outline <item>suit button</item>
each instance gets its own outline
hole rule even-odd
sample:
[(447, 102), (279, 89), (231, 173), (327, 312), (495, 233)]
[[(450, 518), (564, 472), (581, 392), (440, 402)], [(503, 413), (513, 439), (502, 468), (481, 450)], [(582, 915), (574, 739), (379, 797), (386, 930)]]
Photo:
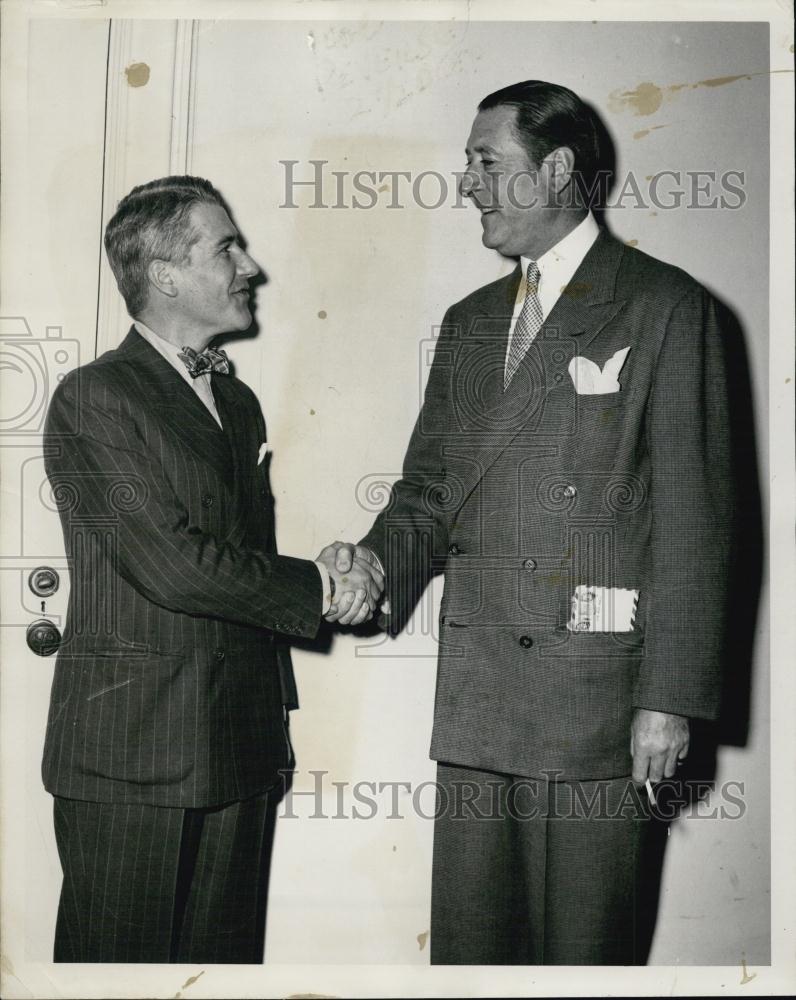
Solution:
[(456, 555), (460, 554), (460, 549), (458, 545), (454, 543), (449, 545), (448, 552), (452, 555)]
[(577, 492), (576, 488), (572, 485), (568, 485), (563, 491), (564, 496), (568, 498), (574, 498)]
[(532, 558), (527, 558), (523, 563), (523, 568), (529, 572), (533, 572), (537, 567), (537, 562)]
[(446, 468), (442, 468), (440, 472), (440, 476), (444, 479), (446, 476)]
[(214, 652), (214, 656), (216, 660), (220, 662), (224, 661), (225, 657), (225, 652), (221, 649), (216, 649)]
[(207, 508), (213, 505), (214, 499), (212, 495), (208, 493), (204, 493), (201, 498), (201, 503), (203, 507)]
[(533, 643), (532, 637), (526, 635), (522, 635), (519, 639), (520, 646), (527, 649), (531, 647)]

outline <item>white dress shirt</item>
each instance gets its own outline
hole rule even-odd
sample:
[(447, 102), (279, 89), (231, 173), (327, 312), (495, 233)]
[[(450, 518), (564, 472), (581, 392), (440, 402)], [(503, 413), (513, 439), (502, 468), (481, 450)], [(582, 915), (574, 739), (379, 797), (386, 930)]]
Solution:
[[(541, 307), (543, 319), (546, 320), (564, 289), (569, 283), (599, 234), (599, 226), (590, 212), (571, 232), (539, 258), (536, 262), (540, 272), (537, 292)], [(504, 365), (508, 363), (509, 354), (518, 318), (524, 302), (527, 285), (527, 273), (531, 258), (521, 257), (522, 274), (511, 322)]]

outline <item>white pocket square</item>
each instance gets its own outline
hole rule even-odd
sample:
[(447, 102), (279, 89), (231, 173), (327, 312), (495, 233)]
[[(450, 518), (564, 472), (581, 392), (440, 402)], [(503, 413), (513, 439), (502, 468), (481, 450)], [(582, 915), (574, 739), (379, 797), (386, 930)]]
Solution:
[(258, 467), (263, 461), (269, 449), (268, 445), (265, 441), (260, 445), (257, 460)]
[(577, 394), (587, 395), (612, 393), (620, 390), (618, 377), (630, 349), (629, 346), (615, 352), (613, 356), (606, 361), (602, 369), (594, 362), (582, 356), (576, 356), (571, 360), (568, 370), (573, 382)]

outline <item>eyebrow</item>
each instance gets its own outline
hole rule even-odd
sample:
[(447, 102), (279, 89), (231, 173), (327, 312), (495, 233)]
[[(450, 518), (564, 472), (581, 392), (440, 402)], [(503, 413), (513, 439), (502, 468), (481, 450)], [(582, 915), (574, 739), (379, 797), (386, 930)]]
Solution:
[(214, 248), (221, 248), (230, 244), (237, 241), (238, 237), (238, 233), (223, 236), (213, 244)]
[(472, 152), (487, 152), (497, 154), (498, 150), (485, 143), (477, 143), (472, 150), (468, 147), (465, 147), (465, 153), (469, 155)]

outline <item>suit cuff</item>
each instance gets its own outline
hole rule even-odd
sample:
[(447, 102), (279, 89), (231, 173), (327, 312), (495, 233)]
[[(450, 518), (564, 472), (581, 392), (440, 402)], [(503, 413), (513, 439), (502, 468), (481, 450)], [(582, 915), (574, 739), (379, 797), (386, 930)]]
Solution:
[(376, 567), (382, 575), (386, 578), (386, 573), (383, 564), (381, 560), (377, 554), (373, 549), (368, 549), (375, 563)]
[(382, 561), (376, 552), (368, 546), (363, 546), (369, 552), (376, 567), (385, 579), (385, 595), (379, 606), (379, 608), (383, 616), (389, 616), (391, 612), (389, 599), (386, 596), (386, 573)]
[(320, 562), (314, 562), (318, 568), (321, 578), (323, 591), (322, 615), (326, 615), (330, 609), (332, 602), (332, 585), (330, 575), (325, 565)]

